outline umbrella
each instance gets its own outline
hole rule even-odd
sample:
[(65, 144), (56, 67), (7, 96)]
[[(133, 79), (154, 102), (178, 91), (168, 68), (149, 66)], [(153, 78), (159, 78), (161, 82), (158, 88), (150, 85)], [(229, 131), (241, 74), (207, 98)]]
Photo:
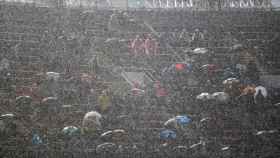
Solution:
[(237, 72), (235, 72), (230, 68), (226, 68), (223, 73), (223, 79), (225, 80), (229, 78), (236, 78), (239, 76), (235, 73)]
[(202, 118), (200, 121), (201, 123), (206, 122), (211, 120), (211, 118), (209, 117), (204, 117), (206, 118)]
[(231, 149), (229, 148), (231, 147), (227, 146), (220, 149), (223, 151), (225, 151)]
[(190, 123), (191, 119), (187, 116), (176, 116), (175, 118), (178, 124), (181, 125), (186, 125)]
[(231, 50), (236, 51), (237, 51), (243, 48), (243, 45), (241, 44), (236, 44), (232, 46)]
[(32, 137), (32, 144), (37, 145), (39, 145), (43, 143), (42, 139), (41, 138), (38, 134), (34, 134)]
[(58, 81), (58, 80), (60, 77), (60, 73), (54, 72), (46, 72), (46, 76), (47, 80), (53, 80)]
[(18, 96), (20, 97), (16, 97), (16, 105), (21, 104), (19, 105), (26, 104), (30, 104), (32, 102), (32, 98), (29, 96)]
[(145, 94), (145, 90), (143, 90), (138, 88), (134, 88), (132, 89), (131, 90), (132, 94), (136, 96), (141, 96)]
[(84, 119), (93, 120), (100, 121), (100, 120), (102, 117), (102, 115), (96, 111), (93, 111), (86, 113), (84, 117)]
[(236, 78), (229, 78), (223, 81), (224, 86), (225, 85), (239, 84), (241, 82)]
[(126, 131), (122, 129), (114, 129), (116, 130), (111, 130), (106, 132), (102, 134), (101, 134), (100, 138), (105, 141), (122, 141), (127, 139), (127, 135), (128, 135)]
[(105, 141), (110, 141), (111, 140), (113, 135), (113, 131), (112, 130), (108, 130), (110, 131), (107, 131), (101, 134), (100, 138)]
[(98, 132), (102, 127), (100, 120), (102, 117), (103, 116), (99, 113), (95, 111), (91, 111), (91, 112), (86, 113), (83, 119), (82, 125), (83, 127), (83, 132), (85, 133), (92, 134), (96, 134), (97, 130)]
[(176, 139), (177, 134), (176, 136), (176, 134), (177, 133), (171, 130), (163, 130), (165, 131), (161, 131), (160, 134), (160, 138), (164, 140), (167, 140), (172, 139), (170, 140), (175, 139)]
[(195, 48), (193, 51), (194, 54), (205, 54), (209, 52), (206, 48)]
[(63, 134), (67, 136), (71, 136), (78, 135), (80, 132), (79, 128), (78, 128), (74, 126), (66, 126), (68, 127), (64, 127), (62, 131)]
[(258, 131), (255, 135), (260, 135), (267, 134), (271, 134), (278, 133), (278, 130), (260, 130), (262, 131)]
[(58, 98), (56, 97), (47, 97), (42, 100), (42, 104), (47, 105), (57, 105), (58, 103)]
[(2, 114), (0, 117), (0, 131), (3, 132), (5, 130), (6, 126), (6, 121), (11, 121), (15, 119), (15, 115), (10, 113), (8, 114)]
[(0, 116), (0, 130), (1, 134), (5, 134), (3, 135), (7, 134), (10, 135), (12, 133), (16, 131), (16, 125), (14, 121), (16, 118), (16, 116), (14, 114), (10, 113), (6, 114), (4, 114)]
[(194, 148), (202, 146), (205, 146), (207, 144), (203, 141), (199, 141), (201, 142), (194, 144), (190, 146), (191, 149)]
[(106, 39), (105, 43), (110, 44), (110, 43), (119, 42), (119, 39), (114, 37), (112, 38), (110, 38)]
[(206, 101), (212, 99), (212, 95), (208, 93), (205, 92), (200, 94), (195, 98), (198, 100)]
[(7, 113), (9, 114), (2, 114), (0, 117), (0, 119), (14, 119), (15, 117), (15, 115), (11, 113)]
[(117, 150), (118, 146), (116, 144), (112, 143), (105, 143), (98, 145), (96, 148), (96, 152), (97, 154), (101, 153), (105, 153), (110, 152), (111, 153)]
[(173, 129), (177, 129), (178, 127), (177, 121), (176, 118), (172, 118), (168, 120), (164, 123), (164, 127), (166, 128)]
[(213, 98), (217, 101), (221, 102), (225, 102), (229, 101), (230, 97), (227, 93), (223, 92), (216, 92), (212, 94), (212, 98)]

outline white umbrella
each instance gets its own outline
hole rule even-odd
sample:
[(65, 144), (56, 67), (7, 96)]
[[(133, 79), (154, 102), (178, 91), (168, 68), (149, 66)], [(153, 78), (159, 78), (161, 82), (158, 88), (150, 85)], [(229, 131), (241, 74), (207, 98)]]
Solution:
[(53, 80), (58, 81), (60, 77), (60, 73), (54, 72), (46, 72), (46, 76), (47, 80)]
[(205, 92), (200, 94), (195, 98), (198, 100), (206, 101), (212, 99), (212, 95), (208, 93)]
[(212, 98), (216, 100), (217, 101), (221, 102), (225, 102), (229, 101), (230, 97), (227, 93), (223, 92), (216, 92), (212, 94)]
[(178, 127), (177, 121), (175, 117), (173, 118), (172, 118), (168, 120), (164, 123), (164, 127), (168, 129), (177, 129)]
[(0, 119), (14, 119), (15, 117), (15, 115), (11, 113), (7, 113), (9, 114), (2, 114), (0, 117)]
[(56, 97), (47, 97), (42, 100), (42, 104), (47, 105), (57, 105), (58, 103), (58, 98)]
[(205, 54), (209, 52), (206, 48), (195, 48), (193, 51), (194, 54)]
[(238, 79), (234, 78), (229, 78), (225, 80), (224, 79), (223, 84), (226, 85), (237, 83), (241, 83), (240, 82)]
[(268, 134), (273, 134), (278, 132), (278, 130), (260, 130), (262, 131), (258, 131), (255, 135), (259, 135)]
[(229, 150), (231, 148), (228, 146), (221, 148), (222, 151)]
[(211, 120), (211, 118), (209, 117), (204, 117), (206, 118), (202, 118), (200, 121), (201, 123)]

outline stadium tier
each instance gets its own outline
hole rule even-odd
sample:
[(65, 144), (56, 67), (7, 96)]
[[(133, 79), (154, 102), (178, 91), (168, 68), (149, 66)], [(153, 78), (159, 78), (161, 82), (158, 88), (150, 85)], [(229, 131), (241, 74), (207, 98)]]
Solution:
[[(123, 10), (95, 8), (89, 9), (84, 7), (66, 8), (64, 3), (58, 4), (64, 7), (47, 7), (49, 3), (36, 4), (32, 1), (23, 5), (9, 1), (1, 1), (0, 6), (0, 119), (0, 157), (77, 157), (112, 157), (116, 156), (139, 157), (204, 157), (279, 157), (279, 93), (279, 35), (280, 13), (269, 8), (253, 8), (217, 9), (162, 9), (154, 6), (164, 1), (149, 1), (149, 5), (156, 9), (131, 9)], [(244, 1), (243, 5), (252, 3), (254, 1)], [(176, 1), (181, 5), (187, 1)], [(73, 1), (67, 1), (68, 6)]]

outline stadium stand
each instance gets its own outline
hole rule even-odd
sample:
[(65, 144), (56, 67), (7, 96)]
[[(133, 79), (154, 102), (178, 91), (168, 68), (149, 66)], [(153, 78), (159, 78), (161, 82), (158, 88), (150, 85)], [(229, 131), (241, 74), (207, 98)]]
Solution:
[[(18, 134), (14, 135), (7, 132), (1, 133), (1, 157), (41, 156), (62, 157), (66, 155), (75, 157), (96, 156), (141, 156), (145, 157), (156, 156), (172, 157), (172, 154), (185, 157), (179, 154), (188, 154), (192, 157), (206, 156), (235, 157), (278, 157), (279, 129), (279, 105), (277, 105), (277, 97), (271, 95), (273, 87), (267, 87), (270, 95), (269, 101), (262, 104), (257, 104), (250, 94), (234, 96), (226, 103), (211, 99), (203, 102), (195, 97), (205, 91), (212, 93), (223, 90), (223, 85), (220, 80), (222, 74), (218, 74), (209, 87), (201, 72), (200, 78), (194, 78), (202, 82), (194, 87), (186, 84), (184, 73), (175, 73), (175, 77), (171, 76), (171, 81), (164, 74), (163, 69), (175, 63), (176, 70), (184, 69), (192, 54), (196, 48), (203, 48), (212, 55), (205, 60), (196, 60), (197, 63), (214, 62), (223, 71), (233, 63), (235, 55), (239, 53), (238, 62), (256, 61), (257, 66), (246, 65), (252, 69), (258, 68), (261, 75), (272, 74), (279, 74), (278, 52), (279, 48), (279, 12), (261, 10), (207, 11), (179, 10), (134, 10), (120, 11), (99, 9), (88, 11), (80, 9), (41, 7), (31, 4), (20, 5), (1, 2), (0, 8), (0, 40), (1, 62), (1, 125), (7, 119), (15, 119)], [(102, 114), (102, 130), (90, 135), (86, 135), (82, 124), (84, 115), (88, 112), (95, 110)], [(191, 118), (191, 123), (183, 127), (176, 125), (172, 130), (176, 131), (177, 139), (166, 138), (162, 139), (160, 135), (166, 128), (166, 121), (178, 115), (186, 115)], [(131, 87), (122, 76), (122, 72), (138, 72), (143, 72), (153, 80), (143, 87), (134, 85), (139, 92), (131, 93)], [(118, 149), (98, 153), (100, 145), (108, 146), (108, 150), (115, 147), (111, 144), (104, 144), (103, 138), (98, 138), (101, 133), (115, 129), (124, 129), (129, 135), (128, 143), (121, 135), (119, 139), (112, 137), (112, 143), (118, 145)], [(137, 45), (138, 54), (133, 52), (134, 46), (133, 41), (137, 35), (146, 41), (149, 35), (158, 43), (157, 53), (147, 54), (147, 45)], [(74, 126), (82, 130), (81, 134), (75, 135), (67, 134), (60, 132), (67, 126)], [(29, 97), (21, 97), (30, 95), (32, 102), (28, 102)], [(16, 117), (6, 114), (13, 113)], [(32, 112), (28, 111), (31, 106)]]

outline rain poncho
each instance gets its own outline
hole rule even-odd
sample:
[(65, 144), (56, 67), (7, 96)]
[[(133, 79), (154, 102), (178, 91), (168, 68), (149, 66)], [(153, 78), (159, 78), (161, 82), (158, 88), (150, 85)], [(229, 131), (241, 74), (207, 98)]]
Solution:
[(101, 112), (105, 112), (105, 111), (109, 110), (109, 109), (111, 105), (111, 99), (108, 95), (104, 94), (103, 94), (99, 96), (98, 99), (99, 108)]

